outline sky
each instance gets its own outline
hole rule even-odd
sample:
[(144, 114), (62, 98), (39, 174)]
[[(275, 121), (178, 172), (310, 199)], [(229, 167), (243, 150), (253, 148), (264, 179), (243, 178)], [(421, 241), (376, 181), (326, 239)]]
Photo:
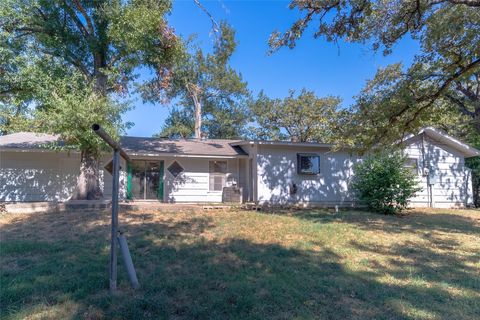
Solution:
[[(272, 55), (268, 55), (268, 38), (274, 30), (285, 31), (299, 17), (299, 13), (288, 8), (289, 1), (244, 1), (200, 0), (203, 5), (216, 21), (226, 20), (236, 30), (237, 48), (229, 64), (240, 73), (255, 97), (262, 89), (270, 98), (282, 98), (288, 95), (289, 89), (299, 90), (303, 88), (314, 91), (318, 96), (333, 95), (343, 98), (342, 107), (348, 107), (354, 102), (354, 98), (364, 86), (367, 80), (372, 78), (379, 67), (383, 67), (391, 63), (402, 62), (408, 66), (419, 49), (418, 43), (410, 39), (403, 39), (394, 48), (393, 53), (385, 58), (381, 52), (374, 53), (369, 45), (356, 44), (341, 42), (337, 44), (331, 43), (322, 38), (314, 39), (312, 35), (316, 26), (314, 21), (303, 38), (298, 41), (295, 49), (283, 48)], [(213, 44), (212, 25), (209, 17), (191, 0), (174, 1), (172, 13), (166, 18), (177, 34), (185, 38), (196, 33), (197, 39), (204, 50), (211, 50)], [(124, 115), (124, 120), (133, 122), (134, 126), (126, 131), (128, 136), (151, 136), (160, 131), (171, 106), (147, 103), (133, 97), (134, 107)], [(142, 76), (146, 77), (148, 72), (142, 70)]]

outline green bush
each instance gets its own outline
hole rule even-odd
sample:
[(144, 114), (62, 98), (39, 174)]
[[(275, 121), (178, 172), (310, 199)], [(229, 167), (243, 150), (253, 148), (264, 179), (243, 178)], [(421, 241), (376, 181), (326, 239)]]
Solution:
[(354, 176), (351, 187), (355, 192), (362, 204), (367, 205), (370, 210), (386, 214), (395, 214), (400, 212), (407, 207), (409, 198), (422, 189), (418, 187), (416, 178), (418, 174), (410, 168), (405, 167), (406, 158), (397, 152), (387, 153), (386, 152), (369, 156), (362, 162), (355, 165), (354, 170)]

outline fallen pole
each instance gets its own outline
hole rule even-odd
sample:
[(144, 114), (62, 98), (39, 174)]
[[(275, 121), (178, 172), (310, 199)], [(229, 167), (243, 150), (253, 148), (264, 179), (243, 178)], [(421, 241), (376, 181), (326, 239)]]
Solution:
[(112, 187), (112, 203), (111, 226), (110, 260), (109, 277), (109, 284), (110, 292), (113, 293), (117, 290), (117, 242), (121, 249), (124, 262), (131, 284), (134, 289), (138, 288), (139, 284), (131, 257), (126, 239), (119, 230), (118, 225), (118, 216), (119, 186), (120, 164), (120, 155), (129, 163), (130, 159), (126, 153), (117, 142), (116, 142), (97, 124), (92, 125), (92, 130), (108, 144), (113, 150), (113, 170), (112, 174), (113, 178)]

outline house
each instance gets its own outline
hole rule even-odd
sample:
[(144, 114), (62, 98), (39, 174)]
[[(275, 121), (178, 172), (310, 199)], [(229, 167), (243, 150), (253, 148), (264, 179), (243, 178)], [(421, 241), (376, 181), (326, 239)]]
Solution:
[[(327, 206), (355, 206), (355, 198), (349, 187), (354, 164), (362, 159), (352, 150), (333, 151), (330, 144), (275, 141), (255, 141), (208, 139), (172, 140), (136, 137), (122, 137), (121, 142), (122, 147), (132, 159), (131, 163), (121, 162), (121, 172), (120, 197), (125, 200), (182, 203), (254, 202), (260, 204), (291, 204)], [(74, 188), (80, 160), (77, 152), (56, 152), (44, 146), (58, 141), (57, 137), (52, 135), (21, 132), (0, 137), (0, 202), (62, 202), (68, 199)], [(410, 137), (404, 141), (404, 151), (408, 158), (406, 165), (416, 172), (419, 184), (423, 190), (411, 202), (412, 206), (425, 207), (463, 207), (473, 203), (471, 172), (465, 165), (465, 158), (479, 156), (480, 151), (433, 128), (425, 128), (418, 134)], [(101, 183), (105, 197), (111, 196), (111, 153), (102, 157)]]

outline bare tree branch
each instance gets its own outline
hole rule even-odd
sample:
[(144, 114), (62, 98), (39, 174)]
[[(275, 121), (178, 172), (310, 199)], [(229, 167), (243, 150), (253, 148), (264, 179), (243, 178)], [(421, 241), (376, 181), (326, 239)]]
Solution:
[(194, 3), (210, 18), (212, 25), (212, 29), (215, 35), (216, 34), (217, 34), (219, 30), (219, 26), (215, 19), (214, 18), (210, 13), (203, 5), (200, 1), (201, 0), (194, 0)]

